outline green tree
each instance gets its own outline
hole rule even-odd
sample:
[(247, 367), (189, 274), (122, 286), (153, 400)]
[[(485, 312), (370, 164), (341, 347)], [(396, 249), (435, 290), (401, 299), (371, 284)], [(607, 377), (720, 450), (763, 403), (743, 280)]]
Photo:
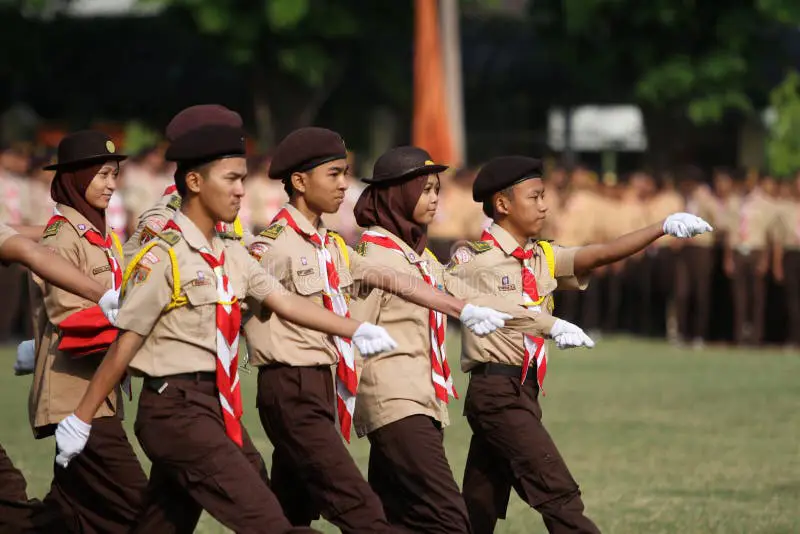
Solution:
[(767, 78), (768, 62), (781, 63), (786, 48), (782, 38), (800, 24), (800, 4), (795, 0), (744, 0), (736, 2), (708, 2), (696, 0), (654, 0), (646, 3), (633, 0), (538, 0), (529, 4), (532, 23), (550, 59), (563, 72), (564, 96), (575, 104), (591, 101), (599, 96), (604, 99), (638, 103), (644, 111), (648, 134), (657, 164), (668, 164), (681, 155), (681, 130), (686, 131), (694, 126), (718, 123), (731, 113), (751, 113), (764, 102), (770, 88)]
[(788, 176), (800, 170), (800, 75), (795, 71), (791, 71), (782, 83), (773, 90), (770, 96), (770, 101), (776, 117), (775, 122), (771, 125), (770, 132), (767, 142), (767, 156), (770, 170), (774, 175), (783, 177)]

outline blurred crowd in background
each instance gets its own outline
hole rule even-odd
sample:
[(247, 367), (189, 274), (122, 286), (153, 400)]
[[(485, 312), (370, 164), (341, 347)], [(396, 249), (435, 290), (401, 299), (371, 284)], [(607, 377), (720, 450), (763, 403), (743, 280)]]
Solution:
[[(777, 180), (769, 174), (725, 168), (705, 169), (689, 166), (658, 174), (641, 170), (618, 176), (578, 165), (568, 170), (554, 160), (546, 161), (548, 220), (542, 236), (562, 245), (575, 246), (610, 240), (650, 224), (657, 223), (670, 213), (689, 210), (710, 222), (716, 231), (685, 243), (665, 237), (641, 254), (596, 273), (587, 292), (561, 293), (555, 314), (580, 325), (594, 336), (621, 333), (660, 338), (701, 349), (708, 341), (743, 345), (779, 344), (791, 349), (800, 346), (800, 229), (800, 175)], [(53, 173), (41, 169), (55, 157), (52, 149), (34, 150), (30, 145), (13, 143), (4, 145), (0, 154), (0, 220), (8, 224), (43, 225), (51, 218), (53, 206), (49, 193)], [(140, 150), (124, 163), (118, 187), (108, 211), (109, 223), (123, 241), (135, 229), (138, 215), (155, 203), (172, 182), (172, 167), (164, 159), (161, 145)], [(437, 217), (429, 229), (432, 250), (445, 264), (453, 248), (463, 240), (478, 240), (489, 221), (472, 198), (471, 190), (477, 167), (450, 171), (442, 175)], [(269, 156), (250, 157), (245, 200), (239, 216), (244, 226), (255, 232), (265, 228), (287, 199), (281, 183), (268, 178)], [(0, 291), (5, 301), (0, 310), (0, 342), (13, 342), (30, 337), (27, 272), (14, 265), (0, 271)], [(338, 231), (351, 245), (358, 241), (361, 229), (356, 226), (352, 210), (364, 186), (353, 171), (345, 202), (337, 214), (325, 216), (329, 227)], [(351, 154), (351, 169), (358, 169), (357, 154)]]

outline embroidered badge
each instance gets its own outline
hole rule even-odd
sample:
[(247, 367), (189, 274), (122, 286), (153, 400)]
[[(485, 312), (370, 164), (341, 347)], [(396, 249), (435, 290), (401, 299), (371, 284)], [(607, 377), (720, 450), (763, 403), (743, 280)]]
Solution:
[(308, 264), (307, 260), (305, 256), (302, 256), (300, 259), (301, 264), (304, 266), (306, 266)]
[(285, 228), (280, 222), (276, 222), (260, 233), (259, 235), (271, 239), (276, 239)]
[(469, 262), (474, 257), (470, 250), (464, 247), (460, 247), (455, 253), (452, 258), (453, 262), (456, 264), (464, 264)]
[(149, 251), (142, 257), (143, 261), (147, 261), (151, 264), (155, 264), (159, 262), (159, 258), (151, 251)]
[(77, 227), (77, 228), (79, 231), (83, 231), (86, 230), (86, 225), (82, 224), (78, 224)]
[(151, 270), (150, 268), (143, 265), (139, 264), (134, 270), (130, 278), (130, 282), (136, 285), (140, 284), (146, 281), (150, 274)]
[(467, 244), (476, 252), (479, 253), (485, 252), (491, 249), (492, 245), (488, 242), (484, 241), (472, 241)]
[(181, 206), (182, 200), (180, 196), (176, 194), (174, 195), (172, 195), (172, 196), (167, 204), (167, 207), (175, 211), (179, 210)]
[(368, 243), (364, 241), (360, 242), (359, 242), (355, 249), (356, 253), (362, 256), (366, 256), (367, 246)]
[(315, 271), (313, 270), (315, 269), (312, 268), (308, 269), (297, 271), (297, 275), (300, 276), (306, 276), (311, 274)]
[(499, 291), (516, 291), (516, 286), (510, 282), (509, 276), (503, 276), (501, 280), (501, 284), (497, 287)]
[(153, 229), (149, 226), (145, 226), (140, 234), (139, 243), (141, 245), (145, 244), (155, 237), (156, 237), (158, 231)]
[(110, 265), (107, 265), (99, 267), (93, 269), (92, 271), (93, 275), (97, 275), (104, 272), (109, 271), (111, 269)]
[(256, 242), (251, 245), (249, 250), (250, 255), (258, 261), (260, 261), (265, 253), (269, 250), (269, 245), (265, 243), (261, 242)]
[(161, 233), (157, 235), (166, 242), (171, 245), (175, 245), (180, 241), (181, 237), (177, 232), (171, 231)]
[(152, 228), (158, 232), (159, 232), (163, 229), (166, 222), (162, 217), (152, 217), (146, 222), (147, 226)]
[(43, 233), (43, 238), (51, 237), (56, 235), (64, 222), (63, 220), (57, 220), (48, 226)]

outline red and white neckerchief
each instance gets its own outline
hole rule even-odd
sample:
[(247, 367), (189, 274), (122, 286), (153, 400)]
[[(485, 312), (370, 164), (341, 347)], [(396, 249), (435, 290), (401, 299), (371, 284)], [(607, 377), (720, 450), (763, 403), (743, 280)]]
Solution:
[[(238, 366), (238, 355), (239, 335), (241, 324), (241, 311), (239, 302), (224, 267), (225, 261), (224, 251), (217, 260), (210, 248), (204, 247), (197, 251), (212, 269), (215, 275), (218, 298), (216, 306), (216, 345), (217, 349), (216, 366), (216, 381), (226, 433), (231, 440), (242, 448), (243, 442), (243, 434), (240, 420), (243, 412)], [(173, 229), (182, 234), (181, 229), (174, 220), (169, 220), (165, 226), (165, 230)]]
[[(453, 380), (446, 357), (445, 339), (446, 327), (446, 321), (443, 313), (429, 309), (429, 325), (431, 348), (430, 352), (431, 362), (431, 378), (437, 398), (448, 404), (450, 395), (457, 399), (458, 395), (453, 383)], [(361, 243), (371, 243), (392, 250), (408, 259), (401, 247), (389, 237), (378, 232), (368, 230), (363, 233), (361, 239)], [(426, 260), (422, 260), (415, 263), (424, 281), (432, 287), (438, 287), (435, 278)]]
[(163, 196), (171, 195), (177, 192), (177, 185), (173, 184), (166, 187), (162, 195)]
[[(544, 396), (543, 384), (547, 371), (547, 356), (544, 338), (524, 334), (524, 353), (520, 384), (524, 384), (531, 362), (535, 357), (537, 381), (540, 390)], [(522, 270), (522, 290), (523, 306), (540, 312), (540, 300), (535, 275), (531, 266), (531, 259), (533, 255), (533, 249), (525, 251), (522, 247), (518, 247), (510, 254), (521, 262)], [(482, 240), (491, 243), (498, 248), (502, 248), (492, 234), (487, 230), (483, 231)]]
[[(327, 273), (323, 278), (325, 285), (325, 290), (322, 295), (324, 308), (340, 316), (349, 318), (350, 314), (345, 296), (339, 290), (340, 280), (331, 254), (327, 247), (330, 242), (330, 238), (327, 232), (323, 239), (318, 233), (307, 233), (300, 229), (288, 210), (283, 207), (273, 219), (272, 223), (284, 218), (289, 227), (315, 246), (320, 273)], [(337, 353), (337, 371), (336, 375), (337, 407), (341, 432), (346, 441), (350, 443), (350, 437), (358, 383), (356, 370), (354, 353), (351, 339), (336, 336), (332, 336)]]

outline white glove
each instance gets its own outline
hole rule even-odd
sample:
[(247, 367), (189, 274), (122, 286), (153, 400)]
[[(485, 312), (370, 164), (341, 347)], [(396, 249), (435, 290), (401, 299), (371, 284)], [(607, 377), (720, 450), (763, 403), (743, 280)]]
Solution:
[(397, 344), (384, 328), (370, 323), (365, 322), (361, 324), (352, 337), (352, 341), (357, 347), (362, 356), (370, 356), (397, 348)]
[(459, 318), (462, 324), (468, 328), (477, 335), (484, 336), (505, 325), (505, 320), (509, 320), (513, 318), (511, 315), (499, 312), (491, 308), (466, 304), (463, 308)]
[(26, 340), (19, 344), (17, 350), (17, 357), (14, 366), (15, 375), (26, 375), (34, 372), (35, 364), (35, 340)]
[(55, 433), (57, 448), (57, 454), (54, 462), (62, 467), (66, 468), (70, 461), (76, 456), (82, 452), (89, 438), (91, 429), (91, 425), (84, 422), (78, 418), (75, 414), (71, 414), (60, 422), (57, 427)]
[(119, 309), (119, 298), (120, 294), (119, 290), (110, 289), (101, 298), (98, 303), (104, 315), (111, 324), (115, 326)]
[(584, 346), (589, 348), (593, 348), (595, 344), (593, 340), (586, 335), (582, 329), (575, 325), (561, 319), (556, 319), (556, 321), (551, 329), (550, 334), (559, 349), (563, 349)]
[(663, 230), (665, 234), (679, 238), (687, 238), (713, 231), (711, 225), (701, 218), (695, 215), (687, 213), (674, 213), (667, 217), (663, 225)]

